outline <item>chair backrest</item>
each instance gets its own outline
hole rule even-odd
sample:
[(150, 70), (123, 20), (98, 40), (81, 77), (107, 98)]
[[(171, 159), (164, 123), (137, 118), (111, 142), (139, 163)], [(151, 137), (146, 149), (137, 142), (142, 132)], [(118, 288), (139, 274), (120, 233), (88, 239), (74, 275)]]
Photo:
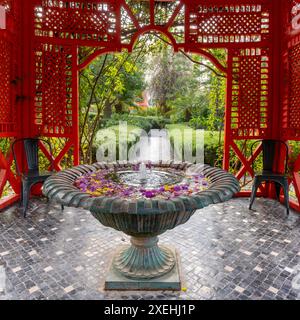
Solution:
[(288, 146), (285, 142), (280, 140), (275, 140), (267, 139), (265, 140), (260, 140), (253, 143), (251, 147), (251, 153), (253, 156), (253, 149), (254, 145), (260, 142), (261, 142), (262, 146), (263, 164), (263, 171), (268, 172), (276, 172), (275, 167), (276, 163), (275, 162), (277, 153), (281, 151), (282, 149), (280, 148), (284, 147), (285, 153), (285, 174), (287, 171), (288, 162), (289, 154), (289, 150)]
[[(19, 139), (14, 141), (12, 148), (14, 158), (16, 165), (17, 172), (20, 176), (20, 170), (19, 168), (15, 150), (16, 143), (23, 142), (23, 145), (27, 164), (28, 172), (38, 174), (39, 172), (39, 159), (38, 155), (39, 147), (39, 142), (42, 142), (47, 144), (48, 145), (51, 157), (52, 157), (52, 150), (51, 145), (48, 141), (38, 138), (22, 138), (24, 139)], [(51, 159), (51, 169), (53, 169), (53, 162)]]
[(39, 172), (39, 164), (38, 153), (39, 145), (38, 147), (39, 141), (38, 139), (31, 138), (29, 139), (24, 140), (24, 148), (26, 156), (28, 169), (29, 172)]

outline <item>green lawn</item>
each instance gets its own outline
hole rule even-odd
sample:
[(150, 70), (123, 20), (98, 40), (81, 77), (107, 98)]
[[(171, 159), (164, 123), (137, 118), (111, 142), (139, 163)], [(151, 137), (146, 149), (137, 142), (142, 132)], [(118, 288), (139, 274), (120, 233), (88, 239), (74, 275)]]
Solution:
[[(205, 145), (210, 146), (217, 146), (219, 143), (219, 132), (215, 131), (205, 131), (204, 134), (204, 141)], [(193, 131), (193, 140), (196, 140), (195, 139), (195, 132), (197, 131), (188, 126), (188, 124), (182, 123), (180, 124), (174, 124), (166, 125), (166, 129), (171, 133), (175, 130), (180, 130), (182, 135), (184, 134), (184, 130), (186, 130), (188, 129)], [(222, 132), (222, 144), (224, 135)], [(193, 142), (194, 145), (194, 141)]]
[[(126, 140), (126, 132), (119, 132), (120, 127), (118, 126), (120, 125), (116, 125), (108, 128), (99, 130), (96, 136), (95, 142), (93, 146), (98, 147), (104, 143), (108, 143), (111, 138), (110, 135), (111, 129), (114, 133), (116, 137), (116, 142), (118, 146), (120, 136), (124, 142), (125, 138)], [(138, 139), (141, 133), (142, 129), (136, 126), (131, 125), (127, 125), (127, 137), (128, 145), (131, 145), (130, 146), (135, 143)]]
[[(213, 165), (215, 164), (218, 158), (218, 154), (220, 150), (219, 145), (219, 133), (216, 131), (205, 131), (204, 134), (205, 159), (205, 163)], [(196, 131), (184, 123), (179, 124), (172, 124), (166, 125), (166, 128), (169, 132), (172, 144), (178, 135), (177, 131), (179, 130), (181, 135), (181, 139), (189, 139), (184, 142), (191, 146), (195, 155), (196, 145)], [(123, 141), (125, 140), (126, 132), (119, 132), (120, 126), (116, 125), (109, 128), (103, 129), (98, 131), (94, 145), (96, 148), (103, 144), (109, 144), (112, 137), (107, 137), (109, 131), (107, 130), (112, 130), (116, 136), (117, 147), (118, 149), (119, 135), (120, 134)], [(139, 126), (129, 125), (127, 127), (127, 143), (129, 148), (136, 143), (139, 139), (142, 130)], [(188, 129), (192, 134), (185, 135), (184, 132)], [(222, 137), (222, 141), (221, 148), (223, 143), (223, 134)]]
[[(95, 145), (98, 146), (107, 140), (105, 137), (111, 129), (116, 134), (117, 140), (117, 144), (119, 139), (119, 125), (109, 127), (108, 129), (102, 129), (98, 131), (96, 138)], [(176, 130), (180, 130), (183, 138), (184, 130), (192, 130), (193, 134), (193, 145), (194, 143), (196, 130), (193, 129), (184, 123), (179, 124), (172, 124), (166, 125), (166, 129), (169, 131), (170, 135), (174, 134)], [(219, 143), (219, 132), (215, 131), (204, 131), (204, 140), (205, 145), (210, 146), (217, 146)], [(127, 125), (127, 131), (128, 143), (133, 143), (137, 141), (140, 133), (141, 133), (141, 129), (137, 126), (131, 125)], [(121, 132), (121, 137), (123, 138), (126, 133)], [(222, 135), (222, 143), (223, 141), (223, 133)]]

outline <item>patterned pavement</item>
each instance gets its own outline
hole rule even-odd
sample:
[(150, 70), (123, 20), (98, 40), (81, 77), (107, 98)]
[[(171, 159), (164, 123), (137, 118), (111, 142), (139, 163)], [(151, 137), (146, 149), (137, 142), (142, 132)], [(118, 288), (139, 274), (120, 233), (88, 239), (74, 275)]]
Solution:
[(113, 253), (118, 245), (128, 241), (128, 237), (119, 232), (104, 227), (93, 218), (89, 212), (78, 209), (66, 208), (63, 213), (56, 204), (47, 204), (44, 199), (36, 199), (31, 202), (28, 218), (24, 219), (17, 206), (0, 213), (0, 300), (13, 299), (87, 299), (91, 300), (106, 299), (182, 299), (186, 300), (203, 299), (300, 299), (300, 215), (292, 213), (287, 219), (284, 207), (271, 200), (260, 199), (255, 202), (255, 211), (248, 211), (248, 199), (234, 199), (224, 204), (211, 206), (195, 213), (188, 223), (164, 234), (160, 237), (161, 243), (174, 245), (180, 253), (184, 278), (183, 292), (111, 292), (103, 290), (105, 278)]

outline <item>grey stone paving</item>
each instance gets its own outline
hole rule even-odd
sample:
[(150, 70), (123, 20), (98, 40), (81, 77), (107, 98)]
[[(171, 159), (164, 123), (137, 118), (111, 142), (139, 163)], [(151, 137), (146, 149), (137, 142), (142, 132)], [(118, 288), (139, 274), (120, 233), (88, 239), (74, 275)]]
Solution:
[(103, 289), (105, 277), (115, 248), (129, 239), (123, 234), (102, 226), (87, 211), (68, 208), (63, 212), (54, 204), (47, 204), (44, 199), (38, 199), (31, 202), (30, 212), (27, 219), (23, 218), (17, 206), (0, 213), (0, 299), (163, 299), (296, 299), (300, 298), (300, 215), (292, 213), (290, 217), (286, 217), (284, 207), (271, 200), (257, 200), (255, 206), (256, 212), (248, 210), (248, 199), (235, 199), (223, 204), (212, 206), (197, 212), (188, 223), (164, 234), (161, 238), (161, 243), (175, 245), (180, 252), (185, 284), (182, 292), (105, 292)]

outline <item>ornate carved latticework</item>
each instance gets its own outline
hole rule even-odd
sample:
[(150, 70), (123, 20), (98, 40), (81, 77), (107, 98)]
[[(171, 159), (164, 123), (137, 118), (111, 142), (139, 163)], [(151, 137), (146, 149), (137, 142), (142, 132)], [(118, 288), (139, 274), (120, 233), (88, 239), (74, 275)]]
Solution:
[(6, 9), (6, 29), (0, 29), (0, 103), (0, 136), (5, 137), (13, 135), (16, 131), (16, 122), (15, 93), (16, 95), (13, 84), (16, 76), (15, 71), (16, 47), (17, 45), (15, 35), (15, 31), (13, 28), (15, 24), (15, 13), (12, 6), (12, 1), (5, 0), (7, 1), (0, 1), (0, 5)]
[(290, 91), (290, 97), (289, 118), (289, 128), (297, 130), (296, 136), (300, 138), (300, 42), (290, 50), (289, 61), (290, 59), (290, 81), (289, 85)]
[(73, 120), (72, 103), (73, 99), (72, 84), (72, 65), (73, 57), (71, 48), (57, 45), (42, 45), (35, 51), (35, 77), (36, 81), (35, 92), (35, 115), (34, 113), (35, 124), (38, 128), (39, 135), (48, 136), (68, 137), (72, 135), (73, 125)]
[(116, 1), (85, 1), (81, 0), (73, 1), (61, 1), (43, 0), (40, 6), (35, 6), (35, 36), (40, 37), (48, 37), (58, 39), (67, 39), (87, 41), (92, 41), (96, 43), (116, 41)]
[(267, 50), (258, 49), (242, 49), (234, 51), (233, 60), (232, 79), (233, 77), (232, 94), (231, 117), (231, 125), (232, 135), (234, 139), (267, 138), (270, 132), (270, 107), (269, 103), (270, 87), (270, 58)]
[(297, 130), (297, 137), (300, 137), (300, 41), (298, 44), (291, 48), (289, 56), (290, 65), (289, 84), (290, 93), (289, 94), (290, 101), (289, 112), (289, 123), (288, 128)]
[(287, 96), (285, 102), (283, 116), (282, 118), (283, 122), (283, 134), (286, 139), (300, 140), (300, 36), (298, 41), (290, 47), (287, 52), (287, 73), (288, 89), (286, 92)]
[(209, 4), (199, 2), (202, 4), (195, 5), (189, 13), (189, 22), (190, 26), (189, 41), (201, 44), (214, 44), (223, 45), (237, 43), (255, 43), (269, 40), (270, 28), (270, 6), (260, 3), (254, 4), (243, 3), (225, 2), (223, 3), (210, 1)]
[(0, 62), (1, 60), (0, 67), (0, 124), (0, 136), (5, 136), (10, 135), (14, 133), (16, 129), (16, 117), (15, 110), (12, 98), (12, 87), (11, 89), (12, 77), (13, 79), (11, 72), (13, 52), (12, 49), (12, 42), (0, 38)]

